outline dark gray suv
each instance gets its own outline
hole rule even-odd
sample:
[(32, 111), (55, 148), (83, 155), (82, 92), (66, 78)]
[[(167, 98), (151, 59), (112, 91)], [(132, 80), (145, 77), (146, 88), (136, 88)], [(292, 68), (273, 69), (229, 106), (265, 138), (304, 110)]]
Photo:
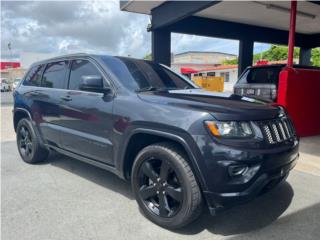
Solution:
[(182, 227), (198, 217), (203, 206), (207, 206), (213, 215), (218, 211), (249, 200), (270, 189), (285, 179), (296, 163), (298, 155), (298, 140), (288, 115), (282, 107), (273, 106), (262, 101), (236, 95), (207, 92), (196, 87), (193, 83), (164, 66), (148, 61), (119, 57), (78, 54), (51, 59), (33, 64), (21, 83), (14, 91), (14, 126), (17, 136), (17, 146), (22, 159), (28, 163), (36, 163), (45, 160), (50, 151), (55, 151), (110, 171), (131, 182), (136, 199), (146, 217), (159, 225), (172, 229)]

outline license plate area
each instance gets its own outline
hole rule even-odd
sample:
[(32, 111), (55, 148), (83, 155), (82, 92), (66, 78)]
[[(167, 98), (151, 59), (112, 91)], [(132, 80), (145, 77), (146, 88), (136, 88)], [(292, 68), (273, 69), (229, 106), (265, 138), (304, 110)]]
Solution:
[(254, 95), (255, 94), (255, 90), (253, 89), (247, 89), (246, 92), (246, 94), (250, 95)]

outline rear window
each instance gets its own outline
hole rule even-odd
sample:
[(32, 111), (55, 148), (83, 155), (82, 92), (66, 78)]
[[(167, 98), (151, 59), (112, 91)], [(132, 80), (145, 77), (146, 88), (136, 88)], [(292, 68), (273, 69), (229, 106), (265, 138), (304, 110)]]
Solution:
[(271, 67), (273, 68), (268, 67), (264, 68), (265, 67), (259, 67), (257, 68), (251, 68), (247, 76), (247, 83), (258, 84), (278, 84), (278, 80), (280, 72), (282, 68), (280, 67)]
[(23, 83), (23, 85), (28, 86), (40, 86), (41, 84), (41, 77), (42, 71), (44, 66), (43, 65), (39, 65), (31, 68), (29, 72), (27, 74)]
[(66, 75), (68, 63), (68, 61), (58, 61), (60, 62), (55, 62), (47, 64), (46, 68), (43, 75), (42, 81), (42, 85), (43, 87), (52, 88), (56, 88), (61, 89), (66, 88)]

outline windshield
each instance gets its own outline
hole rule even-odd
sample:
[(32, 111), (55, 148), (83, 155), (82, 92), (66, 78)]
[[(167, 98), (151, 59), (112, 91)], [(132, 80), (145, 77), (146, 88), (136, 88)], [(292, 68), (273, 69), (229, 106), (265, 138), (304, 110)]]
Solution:
[(190, 81), (186, 79), (164, 66), (149, 61), (133, 59), (121, 57), (117, 57), (112, 59), (108, 57), (103, 57), (102, 60), (106, 63), (108, 67), (114, 74), (118, 78), (121, 83), (127, 87), (132, 90), (151, 90), (174, 89), (179, 89), (196, 88), (196, 86)]

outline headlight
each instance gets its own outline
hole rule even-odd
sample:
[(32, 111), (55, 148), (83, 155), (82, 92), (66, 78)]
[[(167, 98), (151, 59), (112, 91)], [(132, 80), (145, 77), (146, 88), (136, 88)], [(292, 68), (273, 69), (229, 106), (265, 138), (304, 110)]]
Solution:
[(213, 135), (217, 137), (234, 138), (248, 138), (253, 136), (253, 131), (249, 122), (226, 121), (225, 121), (205, 121), (205, 123), (208, 128)]

